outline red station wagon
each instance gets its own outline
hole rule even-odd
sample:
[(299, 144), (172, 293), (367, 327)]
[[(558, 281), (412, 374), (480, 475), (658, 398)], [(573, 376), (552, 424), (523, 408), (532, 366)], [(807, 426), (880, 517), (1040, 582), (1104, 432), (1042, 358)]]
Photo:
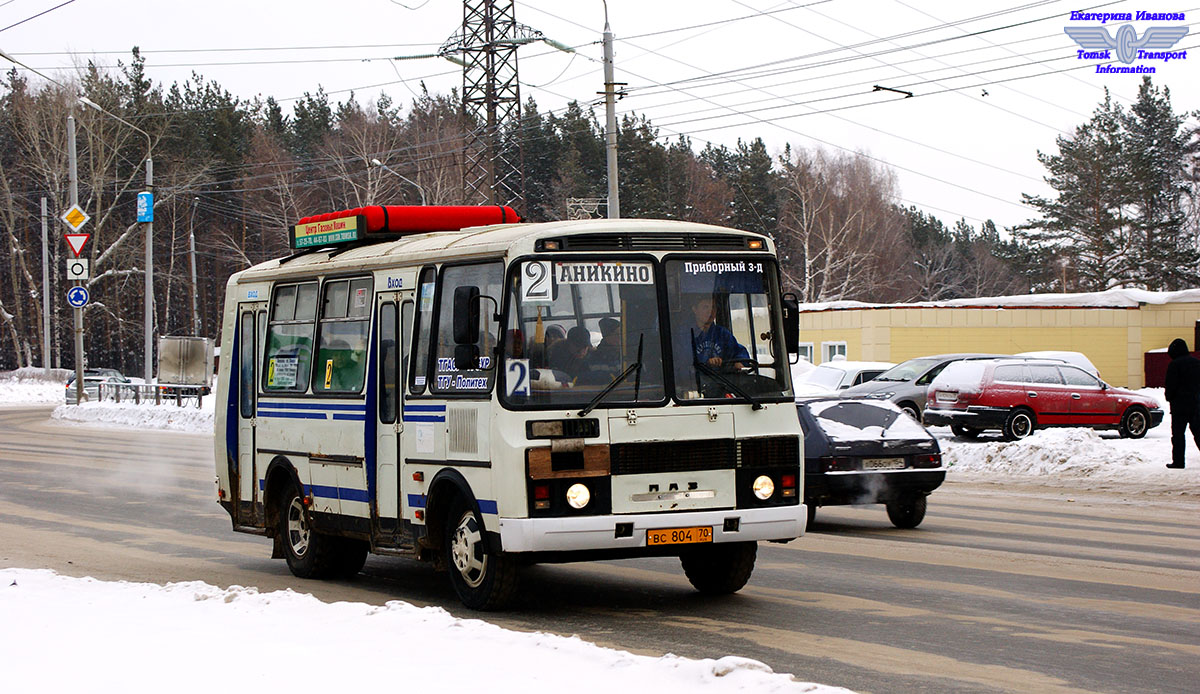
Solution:
[(924, 421), (927, 426), (950, 426), (956, 435), (973, 439), (985, 430), (1000, 430), (1006, 440), (1023, 439), (1039, 427), (1089, 427), (1095, 429), (1117, 429), (1122, 437), (1141, 438), (1151, 428), (1161, 423), (1164, 414), (1154, 399), (1126, 390), (1112, 387), (1078, 367), (1057, 361), (996, 359), (954, 362), (942, 371), (929, 386)]

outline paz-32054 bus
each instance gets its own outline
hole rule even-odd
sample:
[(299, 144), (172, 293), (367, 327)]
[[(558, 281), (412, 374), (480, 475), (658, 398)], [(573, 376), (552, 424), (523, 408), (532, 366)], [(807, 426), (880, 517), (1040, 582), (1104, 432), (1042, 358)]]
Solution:
[(739, 591), (752, 573), (758, 541), (789, 541), (805, 531), (801, 439), (789, 379), (789, 346), (797, 337), (786, 329), (778, 269), (770, 239), (753, 233), (700, 224), (641, 220), (597, 220), (523, 224), (510, 208), (371, 206), (305, 218), (290, 231), (293, 254), (237, 273), (227, 282), (215, 439), (219, 503), (231, 514), (234, 530), (273, 537), (275, 552), (298, 577), (349, 577), (361, 570), (368, 552), (426, 559), (447, 570), (460, 600), (474, 609), (499, 608), (515, 595), (519, 566), (532, 563), (677, 555), (689, 580), (701, 592)]

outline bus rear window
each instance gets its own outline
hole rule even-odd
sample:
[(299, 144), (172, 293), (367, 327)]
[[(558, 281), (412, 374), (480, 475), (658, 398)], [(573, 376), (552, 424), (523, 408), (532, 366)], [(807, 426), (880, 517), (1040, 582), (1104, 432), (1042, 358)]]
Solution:
[(317, 285), (316, 281), (276, 286), (273, 298), (265, 352), (264, 387), (265, 391), (286, 392), (306, 392), (311, 363), (316, 311)]

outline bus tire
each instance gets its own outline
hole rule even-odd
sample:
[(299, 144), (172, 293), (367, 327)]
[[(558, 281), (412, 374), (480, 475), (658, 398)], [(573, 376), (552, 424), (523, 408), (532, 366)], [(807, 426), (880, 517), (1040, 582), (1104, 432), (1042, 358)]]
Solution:
[(681, 554), (680, 559), (686, 576), (696, 590), (702, 593), (712, 595), (730, 594), (736, 592), (746, 585), (753, 571), (756, 558), (757, 542), (737, 542), (716, 544), (690, 549)]
[(328, 538), (335, 542), (337, 546), (335, 567), (330, 577), (341, 579), (352, 579), (362, 570), (369, 552), (369, 544), (365, 541), (342, 538)]
[(518, 563), (509, 555), (489, 550), (483, 522), (471, 505), (460, 494), (452, 501), (444, 528), (443, 547), (446, 565), (453, 586), (461, 602), (469, 608), (482, 611), (504, 609), (517, 594)]
[(297, 577), (309, 579), (321, 579), (336, 575), (340, 564), (341, 553), (335, 539), (312, 530), (308, 513), (298, 489), (293, 482), (288, 484), (280, 498), (278, 534), (282, 539), (284, 557), (291, 572)]

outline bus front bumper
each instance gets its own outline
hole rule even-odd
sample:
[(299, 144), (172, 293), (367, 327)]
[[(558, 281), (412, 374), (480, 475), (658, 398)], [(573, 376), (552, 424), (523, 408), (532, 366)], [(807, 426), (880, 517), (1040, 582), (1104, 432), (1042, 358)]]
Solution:
[(806, 520), (806, 507), (802, 504), (772, 508), (738, 509), (673, 513), (616, 515), (584, 517), (524, 519), (499, 518), (499, 531), (503, 552), (569, 552), (579, 550), (635, 549), (647, 547), (647, 530), (686, 528), (703, 526), (713, 528), (713, 543), (778, 540), (785, 541), (802, 536)]

